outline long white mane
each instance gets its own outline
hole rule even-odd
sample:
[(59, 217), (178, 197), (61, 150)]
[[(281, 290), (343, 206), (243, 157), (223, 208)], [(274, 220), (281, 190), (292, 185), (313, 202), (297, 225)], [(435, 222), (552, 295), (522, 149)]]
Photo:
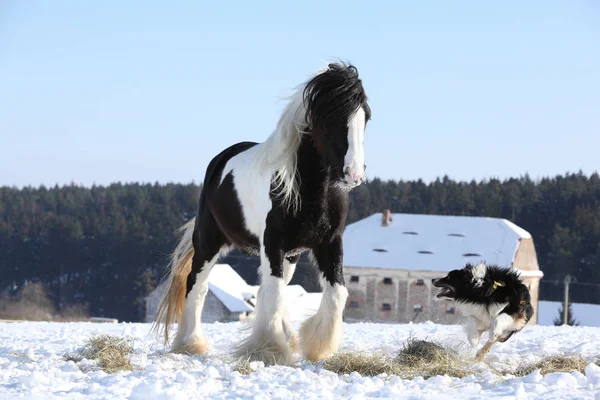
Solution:
[[(258, 147), (256, 161), (260, 164), (256, 166), (262, 170), (270, 170), (274, 172), (275, 193), (281, 200), (284, 206), (294, 213), (298, 211), (300, 207), (299, 185), (297, 173), (297, 151), (300, 146), (302, 138), (306, 132), (302, 129), (305, 124), (306, 111), (303, 99), (303, 91), (307, 83), (300, 86), (284, 109), (274, 132)], [(321, 69), (315, 75), (322, 73), (325, 69)]]

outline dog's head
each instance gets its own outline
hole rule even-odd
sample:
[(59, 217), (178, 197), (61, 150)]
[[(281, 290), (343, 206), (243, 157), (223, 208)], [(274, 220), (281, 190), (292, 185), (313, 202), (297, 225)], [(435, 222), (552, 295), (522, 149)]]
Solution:
[(485, 264), (479, 264), (477, 265), (468, 265), (464, 268), (451, 271), (445, 277), (432, 279), (432, 285), (442, 289), (435, 297), (438, 299), (454, 300), (458, 292), (466, 293), (476, 287), (480, 287), (483, 283), (486, 274), (487, 268)]

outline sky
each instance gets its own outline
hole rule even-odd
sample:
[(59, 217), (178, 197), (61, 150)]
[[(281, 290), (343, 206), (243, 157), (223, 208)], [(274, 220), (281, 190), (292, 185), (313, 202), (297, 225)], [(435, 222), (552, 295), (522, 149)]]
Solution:
[(62, 2), (0, 0), (0, 185), (18, 186), (67, 184), (104, 185), (116, 182), (201, 182), (210, 159), (226, 147), (240, 141), (263, 141), (273, 130), (287, 99), (294, 89), (325, 64), (338, 58), (352, 62), (358, 69), (368, 95), (373, 115), (365, 135), (367, 178), (430, 181), (445, 175), (458, 180), (520, 177), (528, 173), (533, 179), (582, 170), (586, 175), (600, 169), (600, 4), (595, 1), (415, 1), (274, 1), (230, 2), (187, 1), (169, 2), (140, 1)]

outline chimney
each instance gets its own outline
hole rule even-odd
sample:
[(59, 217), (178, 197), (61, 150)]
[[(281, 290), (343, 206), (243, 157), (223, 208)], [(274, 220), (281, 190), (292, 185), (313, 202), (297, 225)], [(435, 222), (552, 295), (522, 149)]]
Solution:
[(389, 209), (387, 209), (383, 211), (382, 216), (382, 226), (384, 227), (389, 226), (389, 225), (392, 220), (391, 213)]

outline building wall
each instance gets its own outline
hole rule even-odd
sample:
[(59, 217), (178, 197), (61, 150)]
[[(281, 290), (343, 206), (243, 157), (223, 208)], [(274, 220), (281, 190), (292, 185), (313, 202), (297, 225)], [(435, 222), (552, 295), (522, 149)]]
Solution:
[(513, 267), (523, 270), (532, 271), (539, 271), (539, 265), (537, 260), (537, 256), (534, 243), (532, 238), (527, 239), (521, 239), (514, 258)]
[[(426, 271), (391, 270), (351, 267), (345, 266), (344, 271), (344, 276), (348, 290), (349, 296), (344, 315), (345, 321), (401, 322), (422, 322), (428, 320), (440, 323), (458, 323), (462, 317), (459, 313), (448, 314), (446, 309), (454, 307), (452, 302), (435, 300), (433, 298), (438, 289), (431, 286), (431, 279), (441, 277), (445, 273)], [(353, 282), (352, 276), (358, 276), (358, 282)]]
[(524, 278), (523, 280), (524, 284), (528, 286), (530, 292), (531, 298), (531, 303), (534, 309), (534, 315), (531, 320), (529, 324), (537, 324), (538, 322), (539, 290), (539, 286), (540, 278)]
[[(521, 239), (515, 257), (512, 267), (527, 271), (539, 271), (539, 265), (537, 259), (537, 255), (533, 239), (529, 238), (530, 239)], [(530, 324), (537, 324), (538, 320), (539, 288), (540, 277), (523, 278), (524, 283), (529, 287), (530, 291), (532, 304), (534, 308), (534, 315)]]

